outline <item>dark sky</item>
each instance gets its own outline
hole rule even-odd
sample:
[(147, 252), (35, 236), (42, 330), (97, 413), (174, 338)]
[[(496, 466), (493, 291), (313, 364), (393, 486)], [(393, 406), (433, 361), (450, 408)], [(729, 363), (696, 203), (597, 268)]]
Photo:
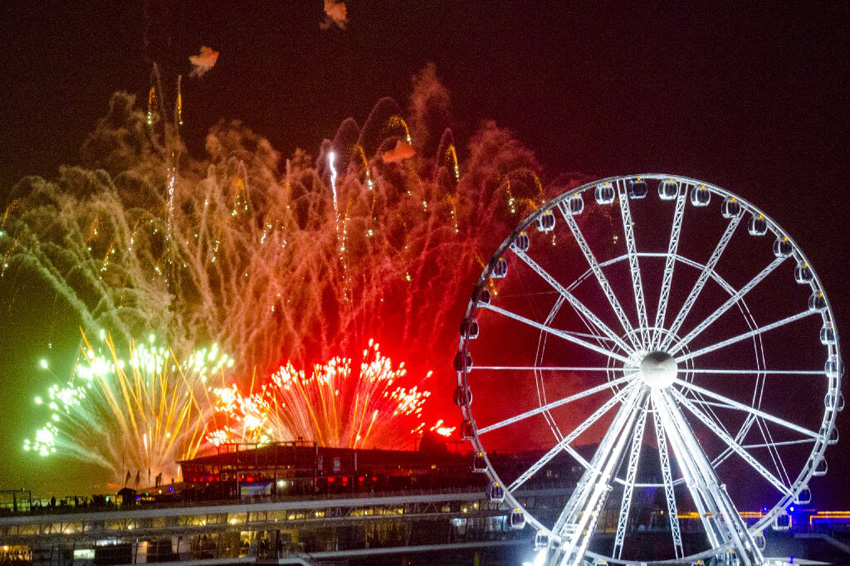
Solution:
[[(286, 155), (299, 146), (313, 152), (348, 115), (362, 123), (374, 103), (386, 94), (405, 104), (412, 75), (431, 61), (452, 95), (459, 147), (481, 120), (494, 119), (536, 152), (550, 176), (574, 170), (600, 176), (644, 172), (668, 172), (701, 178), (740, 193), (768, 212), (797, 239), (822, 277), (845, 337), (850, 313), (847, 220), (847, 184), (850, 177), (850, 106), (848, 102), (850, 2), (713, 3), (697, 8), (680, 3), (506, 3), (487, 1), (441, 2), (348, 2), (349, 29), (319, 30), (323, 2), (263, 2), (5, 2), (0, 9), (0, 191), (5, 197), (23, 174), (54, 176), (59, 165), (77, 162), (80, 143), (105, 111), (111, 93), (122, 89), (145, 97), (153, 59), (160, 62), (167, 78), (190, 70), (188, 58), (206, 44), (222, 52), (216, 67), (203, 79), (184, 81), (184, 134), (193, 153), (201, 152), (206, 131), (221, 118), (238, 118), (266, 137)], [(33, 367), (41, 351), (18, 351), (9, 334), (0, 337), (0, 350), (23, 367)], [(17, 432), (3, 430), (0, 460), (20, 456)], [(3, 402), (17, 403), (22, 386), (3, 383)], [(17, 486), (11, 464), (2, 465), (0, 487)]]

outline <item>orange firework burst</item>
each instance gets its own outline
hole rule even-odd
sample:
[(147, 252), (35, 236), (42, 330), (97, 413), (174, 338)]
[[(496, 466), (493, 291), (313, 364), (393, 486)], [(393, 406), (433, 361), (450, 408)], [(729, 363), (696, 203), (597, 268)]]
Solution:
[[(258, 391), (243, 396), (235, 386), (215, 390), (217, 412), (224, 415), (229, 423), (206, 436), (215, 445), (227, 442), (255, 442), (260, 443), (307, 438), (326, 446), (357, 448), (366, 446), (397, 447), (402, 441), (398, 430), (422, 431), (425, 426), (422, 420), (423, 407), (432, 393), (421, 388), (421, 382), (431, 377), (431, 371), (422, 380), (406, 387), (399, 384), (408, 380), (404, 362), (395, 367), (390, 358), (380, 353), (378, 344), (370, 340), (357, 371), (353, 371), (351, 358), (336, 357), (322, 365), (315, 365), (310, 375), (288, 363), (271, 375)], [(438, 433), (445, 435), (446, 428), (442, 427)]]

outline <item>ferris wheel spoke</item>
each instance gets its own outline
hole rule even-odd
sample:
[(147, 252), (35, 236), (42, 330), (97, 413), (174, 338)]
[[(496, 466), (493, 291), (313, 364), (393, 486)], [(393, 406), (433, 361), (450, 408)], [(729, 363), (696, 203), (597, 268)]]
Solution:
[(621, 557), (633, 492), (635, 486), (640, 454), (643, 443), (644, 432), (648, 411), (644, 410), (640, 412), (632, 440), (632, 444), (627, 467), (627, 475), (620, 506), (620, 513), (617, 526), (614, 547), (614, 557), (620, 559)]
[(742, 448), (747, 449), (755, 449), (776, 447), (783, 446), (787, 446), (805, 444), (810, 444), (816, 442), (816, 440), (811, 438), (807, 438), (805, 439), (801, 439), (789, 441), (785, 441), (767, 442), (755, 444), (748, 444), (742, 445)]
[(794, 322), (815, 314), (820, 314), (816, 311), (806, 310), (765, 326), (750, 331), (717, 343), (675, 358), (676, 362), (680, 364), (687, 360), (695, 358), (731, 345)]
[(552, 448), (509, 485), (508, 490), (512, 492), (517, 489), (532, 477), (539, 471), (550, 461), (568, 446), (573, 441), (589, 428), (612, 408), (622, 401), (628, 392), (633, 391), (636, 387), (636, 383), (627, 385), (599, 408), (579, 425), (568, 435), (563, 438)]
[[(686, 200), (686, 191), (682, 191), (679, 183), (677, 181), (677, 196), (670, 238), (665, 263), (664, 272), (654, 326), (658, 329), (663, 328), (672, 283), (672, 279), (678, 251)], [(660, 330), (654, 330), (650, 349), (655, 350), (662, 338)]]
[(706, 408), (710, 416), (718, 426), (722, 428), (725, 433), (730, 434), (729, 431), (723, 422), (714, 410), (715, 407), (720, 408), (725, 408), (722, 404), (709, 401), (706, 401), (703, 395), (697, 392), (692, 392), (694, 397), (693, 402)]
[(805, 370), (779, 370), (757, 369), (720, 369), (698, 368), (688, 368), (685, 372), (691, 374), (707, 374), (730, 375), (744, 375), (748, 374), (765, 375), (793, 375), (797, 376), (810, 375), (826, 375), (825, 369)]
[(638, 260), (634, 230), (634, 223), (632, 219), (629, 200), (624, 181), (619, 181), (617, 185), (621, 214), (625, 237), (633, 289), (638, 317), (638, 324), (640, 328), (642, 345), (645, 349), (649, 343), (647, 332), (648, 322), (642, 278)]
[(670, 351), (671, 356), (689, 344), (692, 340), (706, 329), (731, 308), (787, 259), (787, 257), (778, 257), (745, 285), (728, 299), (717, 309), (677, 343)]
[(714, 268), (731, 240), (736, 228), (740, 222), (743, 215), (738, 215), (730, 221), (725, 230), (708, 261), (703, 267), (699, 276), (691, 291), (670, 327), (668, 336), (663, 341), (659, 349), (664, 350), (669, 346), (694, 304), (714, 270)]
[(755, 420), (757, 428), (765, 443), (769, 443), (768, 454), (772, 461), (777, 472), (784, 481), (785, 485), (793, 485), (793, 481), (787, 471), (787, 469), (776, 446), (773, 444), (774, 440), (767, 423), (756, 418)]
[(633, 336), (633, 328), (613, 290), (607, 278), (602, 270), (591, 249), (579, 228), (574, 218), (566, 208), (564, 204), (560, 202), (559, 209), (597, 280), (610, 305), (623, 328), (629, 336), (635, 350), (639, 347)]
[(674, 485), (667, 446), (666, 436), (657, 411), (655, 411), (653, 402), (653, 420), (659, 455), (660, 464), (664, 486), (669, 519), (674, 548), (674, 552), (677, 559), (684, 556), (680, 526), (678, 516), (678, 511), (675, 496)]
[(625, 384), (630, 381), (637, 372), (632, 372), (621, 377), (584, 391), (563, 398), (533, 409), (491, 425), (478, 429), (479, 435), (519, 422), (536, 415), (581, 399), (616, 387)]
[(711, 418), (693, 404), (683, 395), (679, 391), (672, 389), (671, 394), (678, 401), (733, 450), (737, 454), (780, 492), (784, 495), (789, 495), (791, 492), (788, 487), (768, 470), (750, 454)]
[(805, 428), (752, 407), (683, 380), (676, 378), (674, 383), (689, 390), (700, 393), (707, 397), (712, 398), (725, 404), (727, 409), (737, 409), (751, 414), (789, 429), (816, 440), (825, 440), (821, 434), (809, 430)]
[(580, 301), (543, 268), (529, 256), (514, 246), (512, 246), (513, 253), (525, 263), (561, 295), (575, 309), (606, 336), (608, 340), (612, 341), (625, 352), (631, 353), (632, 349), (618, 336), (585, 305)]
[(540, 371), (581, 372), (603, 372), (620, 371), (622, 368), (611, 366), (588, 367), (584, 366), (481, 366), (475, 365), (467, 371), (479, 371), (483, 370), (492, 371)]
[(726, 404), (720, 402), (708, 401), (703, 398), (698, 399), (694, 398), (693, 402), (701, 406), (718, 408), (725, 409), (730, 409), (731, 407)]
[(615, 359), (627, 364), (631, 362), (629, 359), (621, 355), (588, 342), (577, 337), (565, 331), (553, 328), (491, 304), (484, 304), (479, 307), (484, 308), (532, 327), (563, 339), (577, 345), (601, 354), (604, 356)]

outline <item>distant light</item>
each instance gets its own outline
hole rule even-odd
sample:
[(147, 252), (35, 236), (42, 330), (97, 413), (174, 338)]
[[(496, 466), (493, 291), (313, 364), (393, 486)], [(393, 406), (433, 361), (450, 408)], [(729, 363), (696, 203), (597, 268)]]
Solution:
[(792, 506), (789, 508), (791, 512), (794, 512), (795, 508), (796, 507)]
[(39, 362), (40, 367), (43, 369), (48, 369), (48, 361), (45, 359), (41, 359)]
[(547, 548), (542, 548), (531, 562), (523, 562), (522, 566), (542, 566), (545, 562), (547, 552)]

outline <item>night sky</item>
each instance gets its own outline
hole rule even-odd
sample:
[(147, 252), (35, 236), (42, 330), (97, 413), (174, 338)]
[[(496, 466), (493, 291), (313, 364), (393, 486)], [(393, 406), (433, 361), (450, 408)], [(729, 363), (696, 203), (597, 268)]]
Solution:
[[(76, 163), (83, 140), (106, 110), (111, 93), (122, 90), (146, 97), (152, 61), (159, 62), (166, 77), (190, 71), (188, 58), (206, 44), (221, 52), (217, 65), (204, 78), (183, 80), (184, 135), (191, 152), (201, 154), (206, 131), (220, 119), (240, 119), (286, 155), (299, 147), (314, 154), (323, 139), (332, 138), (340, 122), (351, 115), (361, 124), (378, 98), (391, 95), (405, 107), (413, 74), (431, 62), (452, 96), (455, 136), (461, 154), (471, 132), (486, 118), (512, 130), (540, 159), (549, 178), (575, 170), (599, 177), (642, 172), (668, 172), (703, 179), (739, 193), (772, 215), (799, 243), (821, 276), (846, 342), (850, 335), (850, 304), (846, 199), (850, 167), (849, 43), (850, 3), (810, 2), (692, 7), (679, 4), (536, 3), (531, 8), (494, 2), (348, 2), (348, 29), (321, 29), (322, 1), (276, 2), (84, 2), (5, 2), (0, 9), (0, 75), (4, 90), (0, 105), (0, 193), (6, 202), (17, 180), (30, 173), (54, 178), (59, 165)], [(0, 421), (0, 488), (23, 487), (71, 491), (73, 482), (55, 479), (69, 471), (58, 463), (22, 462), (21, 442), (32, 426), (27, 410), (33, 391), (43, 391), (36, 365), (53, 335), (21, 300), (0, 311), (6, 331), (0, 335), (0, 398), (8, 415)], [(831, 508), (850, 502), (836, 485), (850, 467), (848, 418), (840, 419), (843, 442), (827, 452), (831, 474), (814, 485), (816, 505)]]

